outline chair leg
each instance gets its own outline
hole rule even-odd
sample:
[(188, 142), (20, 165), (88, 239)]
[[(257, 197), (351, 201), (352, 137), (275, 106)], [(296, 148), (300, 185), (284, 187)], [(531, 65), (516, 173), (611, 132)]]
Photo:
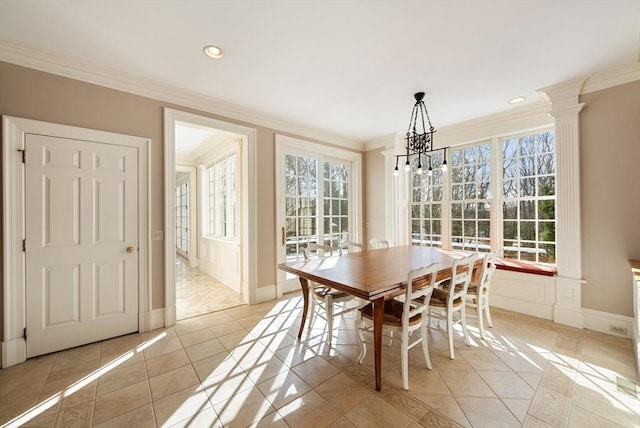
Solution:
[(421, 337), (423, 353), (424, 353), (425, 361), (428, 369), (432, 369), (432, 366), (430, 358), (428, 349), (427, 336), (426, 324), (424, 324), (424, 319), (423, 322), (420, 328)]
[(404, 390), (408, 390), (408, 332), (405, 327), (402, 332), (401, 355), (402, 372), (403, 386)]
[(453, 320), (452, 311), (448, 310), (447, 313), (447, 332), (449, 345), (450, 357), (452, 360), (456, 357), (454, 356), (453, 335)]
[(366, 345), (364, 339), (363, 330), (364, 326), (359, 313), (358, 314), (355, 321), (356, 337), (357, 343), (360, 348), (360, 352), (358, 356), (358, 361), (361, 365), (363, 360), (366, 355)]
[(483, 299), (484, 301), (484, 309), (489, 327), (492, 327), (492, 323), (489, 304), (489, 299), (488, 295)]
[(309, 291), (310, 296), (309, 298), (310, 302), (309, 305), (310, 306), (309, 310), (308, 325), (308, 329), (311, 330), (314, 316), (315, 312), (315, 304), (316, 306), (315, 300), (315, 296), (311, 293), (313, 293), (313, 288), (310, 288)]
[(332, 298), (329, 294), (325, 298), (326, 313), (327, 319), (327, 326), (328, 330), (327, 335), (327, 342), (330, 346), (332, 342), (333, 322), (333, 305)]
[(478, 319), (478, 324), (479, 326), (480, 336), (483, 340), (484, 339), (484, 335), (483, 316), (484, 318), (483, 312), (483, 310), (480, 299), (477, 303), (476, 310), (477, 315)]
[(465, 343), (469, 347), (470, 343), (467, 326), (466, 323), (466, 308), (464, 304), (463, 304), (460, 310), (461, 321), (463, 330), (463, 334)]

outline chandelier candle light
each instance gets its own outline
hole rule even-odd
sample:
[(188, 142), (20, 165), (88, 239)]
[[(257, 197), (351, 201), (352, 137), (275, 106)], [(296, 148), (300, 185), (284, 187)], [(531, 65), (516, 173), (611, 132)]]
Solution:
[(431, 158), (433, 152), (443, 150), (444, 152), (443, 156), (442, 171), (445, 172), (448, 170), (446, 158), (446, 153), (447, 147), (436, 149), (433, 146), (433, 136), (436, 131), (432, 125), (424, 101), (425, 92), (419, 92), (413, 95), (416, 101), (412, 111), (409, 126), (404, 138), (405, 142), (405, 146), (403, 150), (405, 154), (396, 155), (396, 162), (394, 172), (394, 176), (398, 176), (398, 169), (399, 159), (402, 157), (406, 158), (404, 169), (408, 173), (411, 169), (411, 158), (417, 155), (418, 163), (417, 174), (423, 174), (423, 162), (428, 160), (428, 171), (427, 173), (430, 177), (433, 173)]

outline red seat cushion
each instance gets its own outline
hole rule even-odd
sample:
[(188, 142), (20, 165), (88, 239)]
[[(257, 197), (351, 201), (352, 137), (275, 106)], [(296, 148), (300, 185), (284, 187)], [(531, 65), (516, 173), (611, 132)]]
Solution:
[(505, 270), (526, 273), (547, 276), (557, 276), (557, 268), (553, 266), (542, 265), (529, 262), (525, 262), (513, 259), (500, 259), (496, 261), (496, 269)]

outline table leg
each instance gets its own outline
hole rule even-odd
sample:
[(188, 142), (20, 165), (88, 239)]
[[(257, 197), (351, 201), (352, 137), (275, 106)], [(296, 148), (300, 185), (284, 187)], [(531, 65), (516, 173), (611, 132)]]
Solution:
[(373, 321), (374, 331), (373, 330), (374, 341), (375, 374), (375, 386), (377, 391), (380, 391), (381, 387), (381, 371), (382, 349), (382, 322), (384, 315), (384, 298), (380, 298), (373, 301)]
[(303, 307), (302, 318), (298, 334), (298, 339), (300, 339), (302, 335), (304, 328), (306, 320), (309, 304), (309, 293), (308, 280), (301, 277), (299, 278), (302, 290), (303, 298)]

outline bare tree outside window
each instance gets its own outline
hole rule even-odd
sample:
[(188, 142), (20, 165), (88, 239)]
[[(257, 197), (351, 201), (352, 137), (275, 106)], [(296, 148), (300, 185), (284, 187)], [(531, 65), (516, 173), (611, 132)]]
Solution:
[(341, 241), (348, 239), (349, 233), (349, 167), (346, 163), (323, 161), (312, 157), (287, 154), (285, 158), (285, 222), (286, 254), (287, 260), (297, 259), (305, 247), (310, 243), (320, 243), (337, 249)]
[(555, 140), (553, 132), (544, 132), (537, 134), (503, 140), (502, 145), (503, 173), (503, 244), (505, 248), (505, 257), (538, 262), (556, 263), (555, 204), (556, 199), (555, 178), (556, 167), (555, 160)]
[[(443, 174), (441, 170), (444, 158), (442, 153), (435, 153), (422, 161), (424, 169), (423, 174), (416, 174), (418, 163), (417, 157), (413, 162), (412, 169), (411, 236), (412, 245), (417, 245), (433, 247), (442, 247), (442, 213), (443, 191)], [(428, 173), (431, 166), (432, 174)]]
[(487, 252), (491, 250), (490, 220), (491, 204), (491, 143), (483, 143), (477, 145), (451, 150), (451, 224), (452, 248), (457, 249), (483, 252)]

